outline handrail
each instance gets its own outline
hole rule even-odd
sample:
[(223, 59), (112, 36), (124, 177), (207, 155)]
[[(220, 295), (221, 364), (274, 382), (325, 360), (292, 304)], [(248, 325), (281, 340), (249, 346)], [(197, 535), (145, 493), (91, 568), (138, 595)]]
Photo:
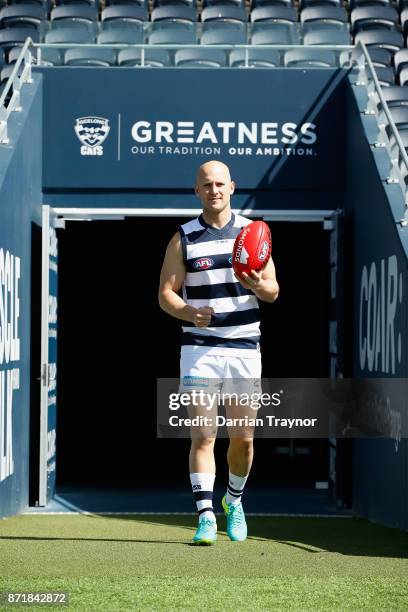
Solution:
[[(12, 72), (7, 82), (4, 90), (0, 97), (0, 144), (8, 144), (9, 140), (7, 130), (9, 117), (12, 111), (21, 111), (20, 102), (20, 92), (22, 84), (26, 82), (31, 82), (31, 54), (29, 49), (33, 42), (31, 38), (27, 38), (22, 48), (22, 50), (16, 62)], [(6, 99), (12, 86), (13, 86), (13, 93), (6, 107)], [(20, 77), (18, 73), (24, 59), (24, 67)]]
[[(408, 175), (408, 156), (397, 129), (384, 97), (372, 62), (365, 45), (360, 40), (357, 44), (357, 48), (361, 47), (367, 66), (368, 64), (371, 79), (372, 78), (382, 109), (387, 119), (392, 132), (399, 149), (400, 155), (406, 167), (407, 173)], [(408, 208), (407, 193), (405, 183), (401, 187), (405, 197), (405, 204)], [(401, 184), (401, 176), (398, 180)], [(392, 163), (395, 169), (394, 163), (392, 159)]]

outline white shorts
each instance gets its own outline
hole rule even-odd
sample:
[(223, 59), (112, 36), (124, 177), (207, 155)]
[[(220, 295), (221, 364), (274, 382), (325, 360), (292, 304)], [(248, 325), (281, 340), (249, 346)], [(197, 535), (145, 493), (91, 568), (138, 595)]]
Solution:
[(196, 389), (205, 389), (209, 387), (228, 392), (246, 393), (261, 392), (260, 383), (262, 369), (260, 352), (256, 350), (246, 352), (245, 356), (218, 355), (210, 354), (206, 347), (195, 347), (185, 346), (181, 348), (180, 371), (180, 391), (186, 391)]

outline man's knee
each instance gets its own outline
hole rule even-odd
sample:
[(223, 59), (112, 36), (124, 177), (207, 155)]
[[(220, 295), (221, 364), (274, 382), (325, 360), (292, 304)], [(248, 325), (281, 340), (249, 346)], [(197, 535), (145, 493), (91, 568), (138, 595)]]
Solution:
[(196, 438), (192, 438), (191, 443), (191, 445), (192, 449), (197, 450), (212, 450), (214, 447), (215, 442), (215, 438), (203, 437), (198, 437)]
[(236, 438), (231, 437), (230, 440), (230, 448), (241, 452), (242, 453), (250, 453), (253, 449), (253, 438), (248, 437)]

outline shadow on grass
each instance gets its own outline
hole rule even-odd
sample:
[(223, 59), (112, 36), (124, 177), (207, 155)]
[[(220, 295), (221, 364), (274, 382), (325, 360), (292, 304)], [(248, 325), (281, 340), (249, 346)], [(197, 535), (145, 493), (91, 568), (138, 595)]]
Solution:
[[(257, 517), (247, 516), (249, 540), (259, 540), (272, 541), (315, 554), (323, 552), (331, 552), (354, 556), (401, 558), (408, 558), (408, 533), (371, 523), (363, 519), (355, 518), (278, 517)], [(140, 516), (107, 517), (113, 520), (127, 520), (145, 524), (172, 525), (182, 527), (195, 528), (197, 520), (195, 516)], [(225, 533), (225, 517), (217, 517), (219, 533)]]

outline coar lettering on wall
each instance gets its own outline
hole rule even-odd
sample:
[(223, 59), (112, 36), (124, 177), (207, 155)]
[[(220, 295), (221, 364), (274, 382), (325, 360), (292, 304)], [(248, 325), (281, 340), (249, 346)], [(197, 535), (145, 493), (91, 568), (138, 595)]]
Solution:
[(20, 360), (20, 342), (19, 329), (20, 307), (20, 278), (21, 262), (19, 257), (13, 255), (7, 250), (0, 248), (0, 483), (13, 474), (14, 470), (13, 447), (13, 408), (14, 392), (20, 388), (20, 369), (9, 365)]
[(359, 358), (361, 370), (386, 374), (395, 374), (397, 366), (401, 364), (403, 343), (402, 330), (397, 330), (396, 323), (398, 308), (403, 302), (403, 285), (402, 274), (398, 270), (398, 261), (396, 256), (392, 255), (386, 259), (382, 259), (378, 262), (373, 261), (370, 265), (362, 267), (360, 283), (359, 324)]

